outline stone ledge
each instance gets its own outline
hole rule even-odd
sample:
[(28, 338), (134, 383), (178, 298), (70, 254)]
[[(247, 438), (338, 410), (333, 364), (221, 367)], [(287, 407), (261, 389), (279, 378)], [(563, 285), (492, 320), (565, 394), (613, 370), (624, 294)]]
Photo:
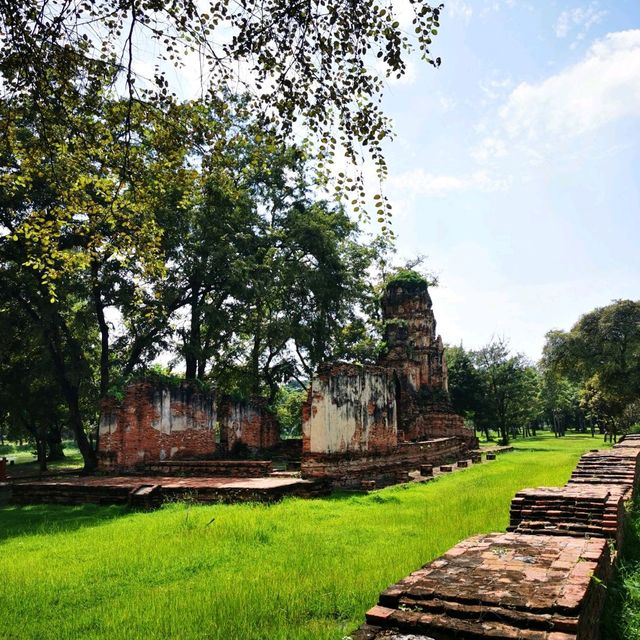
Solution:
[(594, 638), (579, 616), (588, 608), (599, 609), (604, 599), (605, 590), (600, 581), (608, 577), (610, 569), (608, 550), (605, 540), (583, 540), (574, 538), (507, 533), (473, 537), (462, 542), (434, 561), (382, 592), (378, 604), (367, 613), (367, 622), (352, 638), (360, 640), (367, 638), (406, 638), (423, 636), (429, 638), (477, 638), (546, 640), (579, 637), (583, 640)]

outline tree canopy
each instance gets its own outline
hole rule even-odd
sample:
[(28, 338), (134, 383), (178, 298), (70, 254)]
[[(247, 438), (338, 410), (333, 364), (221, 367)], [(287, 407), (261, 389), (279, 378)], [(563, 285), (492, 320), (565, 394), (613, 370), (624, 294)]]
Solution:
[(591, 419), (606, 425), (614, 432), (631, 424), (635, 413), (632, 408), (640, 396), (640, 301), (616, 300), (612, 304), (598, 308), (582, 316), (570, 331), (550, 331), (547, 335), (543, 360), (545, 367), (564, 376), (580, 387), (581, 404)]
[[(426, 62), (438, 67), (441, 58), (431, 56), (432, 38), (437, 34), (442, 7), (419, 0), (411, 0), (412, 24), (408, 33), (400, 22), (394, 1), (315, 0), (308, 2), (281, 0), (200, 3), (194, 0), (168, 1), (133, 0), (125, 3), (114, 0), (55, 2), (48, 0), (29, 0), (19, 3), (0, 3), (0, 29), (2, 33), (0, 64), (3, 97), (29, 96), (40, 108), (59, 99), (68, 88), (57, 86), (51, 79), (64, 73), (84, 75), (88, 82), (101, 81), (100, 91), (113, 86), (126, 96), (129, 110), (138, 101), (165, 110), (178, 99), (170, 67), (199, 66), (203, 101), (217, 100), (223, 93), (251, 93), (255, 112), (262, 125), (288, 138), (299, 121), (316, 144), (319, 174), (327, 177), (327, 167), (339, 152), (355, 164), (366, 158), (372, 159), (381, 180), (387, 171), (381, 144), (392, 135), (391, 123), (381, 107), (386, 78), (403, 76), (409, 53), (415, 49)], [(351, 192), (357, 201), (364, 199), (362, 174), (350, 178), (341, 172), (336, 177), (337, 194)], [(158, 52), (152, 57), (145, 53), (145, 65), (154, 70), (145, 77), (138, 72), (138, 47)], [(384, 222), (389, 212), (382, 196), (375, 207)], [(130, 141), (134, 135), (126, 131), (124, 141)]]
[[(88, 124), (69, 131), (65, 145), (51, 145), (30, 101), (2, 103), (11, 137), (0, 142), (5, 164), (0, 224), (7, 230), (0, 239), (0, 302), (12, 318), (27, 318), (17, 322), (16, 350), (42, 349), (42, 369), (59, 390), (67, 421), (77, 439), (88, 469), (96, 464), (86, 427), (95, 423), (99, 399), (120, 390), (136, 371), (143, 370), (160, 354), (170, 354), (191, 379), (220, 381), (220, 392), (261, 395), (274, 402), (281, 384), (296, 378), (303, 384), (321, 360), (362, 354), (374, 341), (366, 319), (375, 294), (369, 271), (384, 243), (368, 243), (341, 206), (321, 199), (313, 188), (305, 150), (264, 131), (244, 98), (226, 97), (225, 101), (174, 104), (167, 115), (136, 104), (130, 113), (126, 100), (99, 99), (85, 114), (86, 101), (73, 107)], [(7, 357), (2, 374), (20, 380), (26, 367), (23, 358)], [(112, 143), (127, 117), (134, 136), (127, 148)], [(120, 171), (124, 153), (130, 166), (136, 166), (136, 181)], [(131, 214), (146, 232), (136, 232)], [(35, 231), (40, 226), (53, 229), (50, 234)]]

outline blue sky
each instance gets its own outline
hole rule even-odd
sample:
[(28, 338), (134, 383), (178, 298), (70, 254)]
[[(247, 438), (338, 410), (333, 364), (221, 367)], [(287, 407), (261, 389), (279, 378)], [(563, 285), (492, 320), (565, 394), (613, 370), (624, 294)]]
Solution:
[[(405, 77), (388, 83), (383, 106), (395, 122), (396, 137), (385, 149), (391, 175), (384, 189), (394, 206), (394, 226), (400, 258), (428, 255), (427, 268), (440, 276), (440, 286), (432, 291), (438, 326), (445, 342), (478, 349), (496, 336), (507, 338), (513, 350), (522, 352), (535, 361), (540, 357), (545, 333), (552, 328), (569, 329), (582, 314), (619, 298), (640, 299), (640, 22), (640, 0), (446, 0), (432, 54), (443, 59), (438, 70), (412, 58)], [(182, 97), (197, 97), (202, 91), (198, 61), (177, 72), (176, 87)], [(154, 46), (144, 39), (139, 45), (138, 72), (151, 78)], [(394, 0), (400, 24), (411, 33), (411, 11), (408, 0)], [(379, 186), (369, 178), (373, 194)]]
[(512, 348), (538, 360), (548, 329), (569, 328), (581, 314), (618, 298), (640, 299), (640, 162), (640, 1), (624, 0), (606, 2), (499, 0), (448, 0), (432, 52), (444, 60), (438, 71), (417, 61), (411, 63), (407, 77), (388, 86), (384, 105), (396, 123), (396, 139), (386, 149), (391, 174), (386, 190), (394, 204), (397, 245), (401, 256), (428, 255), (428, 268), (440, 275), (441, 285), (431, 293), (443, 340), (476, 349), (495, 336), (507, 337)]

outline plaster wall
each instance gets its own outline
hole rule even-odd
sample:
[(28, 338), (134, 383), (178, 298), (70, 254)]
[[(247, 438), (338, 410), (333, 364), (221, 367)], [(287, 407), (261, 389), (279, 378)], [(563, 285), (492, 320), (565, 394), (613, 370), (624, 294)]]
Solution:
[(305, 452), (316, 453), (377, 452), (391, 450), (397, 443), (397, 430), (394, 380), (391, 372), (380, 367), (360, 366), (339, 363), (320, 371), (312, 382), (309, 405), (306, 418), (303, 424), (303, 448)]

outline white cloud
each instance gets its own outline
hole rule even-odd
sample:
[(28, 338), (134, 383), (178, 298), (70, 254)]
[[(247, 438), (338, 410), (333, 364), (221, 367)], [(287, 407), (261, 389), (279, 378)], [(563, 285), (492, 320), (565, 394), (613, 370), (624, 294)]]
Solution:
[(467, 22), (471, 19), (473, 12), (472, 6), (463, 0), (449, 0), (445, 6), (445, 15), (449, 15), (453, 18), (460, 18)]
[[(483, 166), (490, 166), (498, 157), (511, 163), (519, 156), (533, 164), (546, 162), (553, 158), (566, 158), (577, 152), (591, 155), (602, 148), (603, 139), (598, 142), (595, 135), (606, 126), (623, 119), (640, 117), (640, 29), (609, 33), (605, 38), (595, 42), (579, 62), (537, 83), (522, 82), (512, 90), (493, 114), (477, 124), (476, 131), (482, 140), (471, 150), (471, 156)], [(613, 148), (609, 141), (605, 141), (607, 148)]]
[(443, 113), (452, 110), (456, 105), (456, 101), (452, 98), (446, 95), (441, 92), (437, 92), (437, 103), (440, 109)]
[(531, 3), (520, 0), (490, 0), (485, 2), (481, 11), (481, 15), (486, 15), (493, 12), (499, 12), (505, 9), (509, 10), (518, 8), (525, 9), (529, 11), (533, 11), (535, 7)]
[(505, 190), (509, 185), (509, 180), (505, 178), (499, 178), (483, 170), (479, 170), (469, 174), (460, 176), (430, 173), (420, 168), (390, 177), (388, 185), (391, 189), (405, 195), (416, 195), (443, 196), (451, 192), (474, 191), (482, 191), (487, 192)]
[(532, 142), (574, 136), (595, 130), (615, 120), (629, 116), (640, 117), (640, 29), (608, 34), (603, 40), (596, 41), (582, 61), (538, 84), (523, 83), (516, 87), (499, 113), (504, 129), (513, 138), (518, 137)]
[(607, 11), (599, 9), (597, 2), (593, 2), (586, 6), (578, 7), (564, 11), (559, 15), (554, 28), (556, 36), (560, 38), (564, 38), (572, 32), (577, 31), (577, 40), (582, 40), (592, 26), (600, 22), (607, 15)]
[(479, 163), (484, 164), (494, 159), (501, 158), (507, 155), (507, 147), (504, 139), (498, 137), (486, 136), (478, 146), (471, 151), (471, 156)]
[(479, 86), (486, 99), (490, 101), (498, 99), (503, 97), (507, 91), (513, 84), (511, 79), (507, 77), (501, 78), (494, 77), (487, 80), (480, 81)]

